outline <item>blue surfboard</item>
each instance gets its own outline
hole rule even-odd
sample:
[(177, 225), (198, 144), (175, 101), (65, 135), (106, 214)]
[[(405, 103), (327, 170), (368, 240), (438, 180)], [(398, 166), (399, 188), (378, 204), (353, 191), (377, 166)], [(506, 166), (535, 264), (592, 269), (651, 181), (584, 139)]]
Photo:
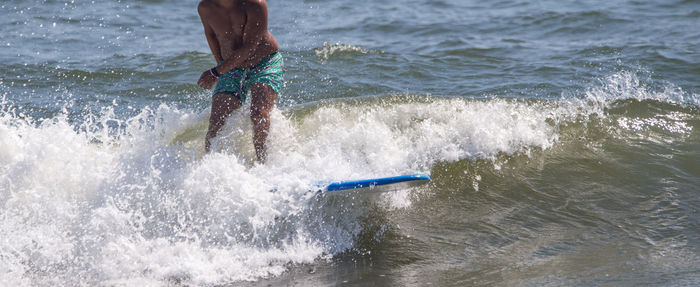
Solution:
[(324, 193), (348, 190), (360, 190), (374, 193), (406, 189), (428, 183), (431, 179), (427, 174), (414, 174), (412, 175), (406, 175), (380, 178), (356, 180), (340, 181), (321, 183), (316, 184), (318, 188), (314, 190), (310, 190), (311, 192)]

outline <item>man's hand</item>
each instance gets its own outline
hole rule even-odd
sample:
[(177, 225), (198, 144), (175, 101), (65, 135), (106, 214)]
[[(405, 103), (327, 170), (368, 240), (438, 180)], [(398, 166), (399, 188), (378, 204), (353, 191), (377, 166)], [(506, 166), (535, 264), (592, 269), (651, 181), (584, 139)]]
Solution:
[(214, 86), (217, 81), (217, 78), (213, 76), (209, 70), (205, 70), (201, 75), (197, 83), (199, 86), (205, 89), (210, 89)]

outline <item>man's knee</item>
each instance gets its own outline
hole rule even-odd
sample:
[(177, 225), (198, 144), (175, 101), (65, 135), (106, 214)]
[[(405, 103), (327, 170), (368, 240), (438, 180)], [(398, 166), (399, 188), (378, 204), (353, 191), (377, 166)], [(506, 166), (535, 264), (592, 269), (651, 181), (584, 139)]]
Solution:
[(268, 121), (270, 116), (270, 109), (265, 107), (256, 106), (252, 106), (251, 109), (251, 120), (255, 123), (263, 123)]
[(213, 128), (218, 127), (218, 126), (223, 124), (223, 123), (227, 117), (227, 113), (223, 112), (224, 111), (216, 110), (212, 109), (212, 111), (209, 118), (210, 129)]
[(213, 96), (212, 103), (212, 107), (211, 112), (210, 121), (219, 121), (223, 120), (235, 110), (241, 106), (240, 100), (236, 97), (232, 95), (223, 93), (218, 93)]

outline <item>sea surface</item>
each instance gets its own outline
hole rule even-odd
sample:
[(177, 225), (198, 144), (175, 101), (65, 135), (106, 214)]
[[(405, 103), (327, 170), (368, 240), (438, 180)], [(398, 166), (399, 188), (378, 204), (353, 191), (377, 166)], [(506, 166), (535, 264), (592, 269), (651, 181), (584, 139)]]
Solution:
[[(269, 28), (278, 41), (287, 66), (286, 81), (272, 116), (268, 163), (255, 164), (248, 105), (231, 116), (209, 155), (202, 152), (211, 94), (195, 85), (199, 74), (216, 64), (206, 43), (194, 0), (43, 0), (3, 0), (0, 4), (0, 286), (699, 286), (700, 278), (700, 2), (696, 0), (617, 1), (433, 0), (367, 1), (269, 0)], [(418, 188), (375, 194), (347, 192), (321, 196), (306, 192), (315, 182), (412, 174), (428, 173), (434, 181)]]

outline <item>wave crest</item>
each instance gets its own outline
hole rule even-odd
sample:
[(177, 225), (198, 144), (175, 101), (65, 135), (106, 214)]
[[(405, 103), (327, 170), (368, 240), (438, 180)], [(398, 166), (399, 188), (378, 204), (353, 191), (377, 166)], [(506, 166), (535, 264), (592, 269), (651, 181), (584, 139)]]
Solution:
[(324, 42), (322, 47), (314, 50), (317, 57), (323, 60), (327, 60), (334, 56), (345, 54), (381, 54), (381, 51), (377, 51), (365, 49), (360, 47), (347, 44), (343, 44), (339, 43), (331, 44)]

